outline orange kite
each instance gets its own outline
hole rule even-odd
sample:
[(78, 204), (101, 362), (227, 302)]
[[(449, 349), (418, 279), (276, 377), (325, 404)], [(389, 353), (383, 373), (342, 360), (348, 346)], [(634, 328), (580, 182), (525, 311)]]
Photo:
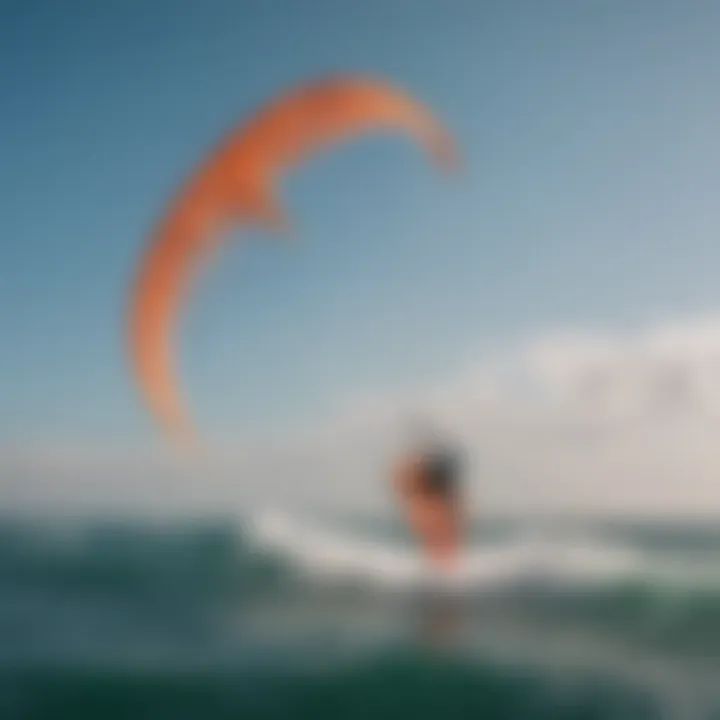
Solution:
[(406, 132), (419, 143), (442, 165), (451, 166), (454, 161), (453, 142), (430, 111), (402, 92), (376, 80), (357, 77), (341, 77), (308, 84), (280, 96), (230, 134), (190, 177), (157, 227), (141, 265), (132, 294), (129, 318), (130, 358), (144, 399), (161, 425), (177, 439), (193, 439), (194, 430), (178, 391), (172, 359), (172, 337), (178, 311), (199, 260), (215, 247), (225, 229), (237, 223), (256, 224), (279, 230), (286, 225), (275, 194), (277, 175), (311, 154), (353, 135), (376, 128)]

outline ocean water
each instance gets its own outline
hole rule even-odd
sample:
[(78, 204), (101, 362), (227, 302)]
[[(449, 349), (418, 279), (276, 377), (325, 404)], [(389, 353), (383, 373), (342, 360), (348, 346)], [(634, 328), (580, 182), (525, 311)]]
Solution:
[(568, 719), (720, 718), (720, 522), (655, 521), (487, 520), (472, 529), (470, 548), (462, 568), (449, 579), (423, 569), (400, 527), (390, 519), (301, 515), (277, 511), (226, 520), (25, 520), (9, 518), (0, 521), (0, 719), (167, 718), (477, 718)]

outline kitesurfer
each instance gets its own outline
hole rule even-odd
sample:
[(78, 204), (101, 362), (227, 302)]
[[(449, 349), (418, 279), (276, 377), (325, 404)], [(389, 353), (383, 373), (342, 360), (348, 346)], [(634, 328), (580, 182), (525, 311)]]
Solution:
[(395, 466), (393, 480), (400, 504), (409, 525), (427, 556), (434, 564), (445, 567), (452, 567), (459, 557), (463, 527), (463, 500), (461, 490), (461, 458), (458, 450), (445, 444), (424, 442), (422, 446), (405, 454)]

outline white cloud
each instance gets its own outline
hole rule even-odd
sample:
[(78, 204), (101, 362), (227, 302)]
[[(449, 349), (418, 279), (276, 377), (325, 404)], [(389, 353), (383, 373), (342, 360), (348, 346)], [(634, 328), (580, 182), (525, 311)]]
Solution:
[(325, 503), (348, 508), (386, 505), (385, 463), (400, 444), (406, 420), (422, 412), (463, 442), (469, 453), (476, 506), (498, 511), (569, 510), (608, 512), (712, 512), (720, 509), (720, 319), (662, 325), (632, 334), (562, 332), (531, 340), (502, 356), (485, 359), (419, 396), (363, 398), (316, 426), (297, 429), (293, 435), (253, 441), (189, 457), (172, 451), (69, 447), (0, 449), (0, 501), (5, 507), (30, 506), (73, 509), (238, 510), (257, 503)]

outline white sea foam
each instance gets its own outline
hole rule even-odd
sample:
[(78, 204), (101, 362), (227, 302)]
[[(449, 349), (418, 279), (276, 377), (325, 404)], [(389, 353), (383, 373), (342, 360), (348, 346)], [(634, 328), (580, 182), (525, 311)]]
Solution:
[(452, 570), (440, 570), (429, 565), (416, 550), (397, 541), (379, 541), (331, 528), (326, 525), (288, 513), (273, 511), (256, 514), (250, 523), (251, 537), (256, 547), (278, 553), (303, 573), (318, 578), (332, 579), (355, 578), (376, 585), (398, 588), (426, 586), (462, 589), (494, 590), (529, 581), (551, 582), (565, 586), (590, 586), (615, 582), (638, 575), (643, 570), (643, 558), (639, 553), (625, 548), (611, 548), (597, 542), (569, 543), (556, 539), (525, 538), (482, 547), (472, 546), (466, 551)]

